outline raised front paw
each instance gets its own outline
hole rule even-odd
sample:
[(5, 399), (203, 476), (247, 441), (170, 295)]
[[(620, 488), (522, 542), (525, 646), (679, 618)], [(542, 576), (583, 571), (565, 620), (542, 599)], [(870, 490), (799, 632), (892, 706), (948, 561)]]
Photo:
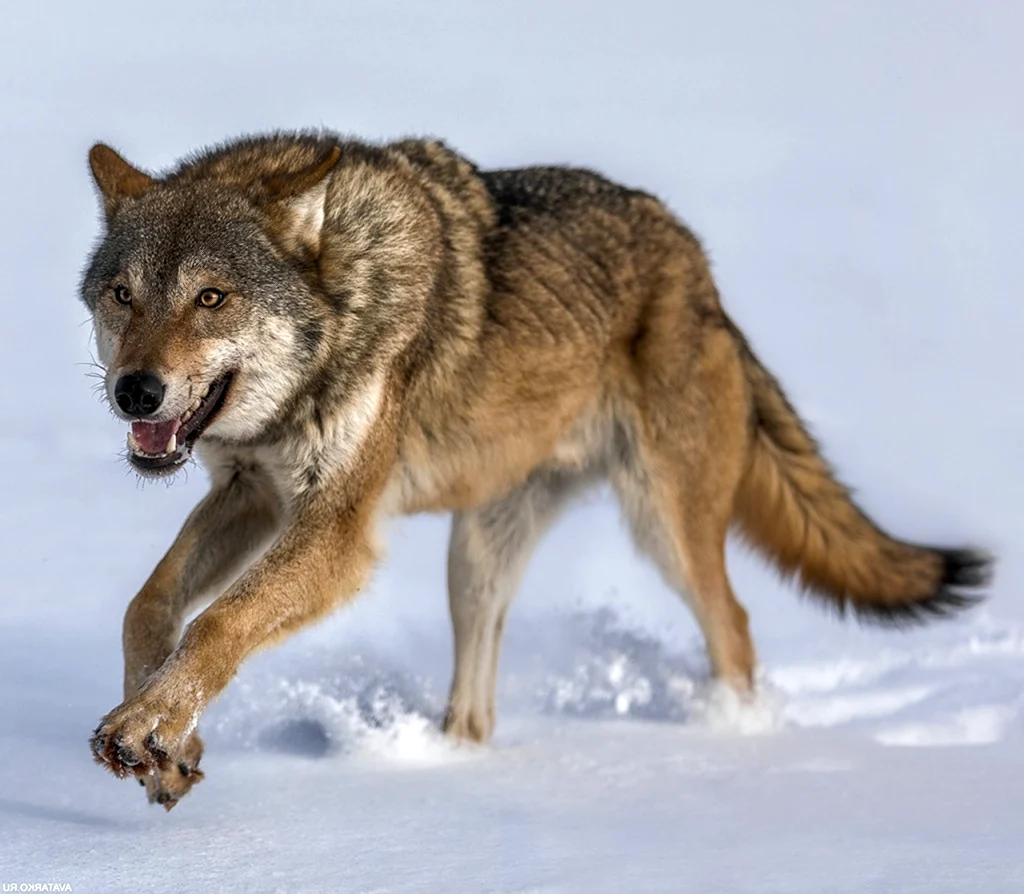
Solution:
[(204, 778), (204, 773), (197, 767), (203, 751), (203, 742), (197, 733), (193, 733), (187, 738), (178, 761), (170, 762), (139, 779), (140, 784), (145, 786), (149, 803), (162, 805), (168, 811), (172, 809), (184, 795), (188, 793), (193, 786)]
[(147, 687), (105, 716), (91, 737), (90, 744), (96, 761), (120, 778), (132, 775), (142, 777), (158, 772), (167, 772), (179, 762), (193, 769), (199, 756), (190, 754), (187, 747), (199, 717), (200, 707), (194, 697), (174, 695), (159, 687)]

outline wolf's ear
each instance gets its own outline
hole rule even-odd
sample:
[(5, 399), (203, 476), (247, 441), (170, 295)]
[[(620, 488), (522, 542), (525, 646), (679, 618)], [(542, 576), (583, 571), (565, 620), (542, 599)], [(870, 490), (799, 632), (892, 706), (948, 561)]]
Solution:
[(272, 228), (287, 250), (310, 253), (315, 257), (319, 257), (327, 194), (328, 176), (337, 164), (341, 156), (341, 147), (333, 146), (324, 156), (301, 170), (272, 176), (263, 181), (264, 194), (266, 199)]
[(109, 218), (121, 200), (140, 196), (152, 187), (156, 181), (146, 173), (135, 168), (110, 147), (101, 143), (96, 143), (89, 152), (89, 162), (94, 180), (103, 198), (105, 212)]

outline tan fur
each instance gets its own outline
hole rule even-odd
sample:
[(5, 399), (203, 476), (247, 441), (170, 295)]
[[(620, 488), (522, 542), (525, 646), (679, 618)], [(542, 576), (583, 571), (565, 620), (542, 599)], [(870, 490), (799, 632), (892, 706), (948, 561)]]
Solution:
[(745, 361), (759, 423), (749, 466), (736, 498), (736, 514), (746, 535), (771, 553), (785, 573), (797, 573), (805, 589), (830, 595), (840, 613), (847, 608), (889, 608), (925, 601), (936, 589), (943, 573), (942, 556), (937, 551), (894, 540), (865, 516), (834, 476), (770, 375), (747, 353)]
[[(94, 177), (112, 213), (108, 239), (119, 248), (98, 254), (82, 286), (112, 378), (135, 367), (163, 371), (171, 409), (190, 398), (194, 382), (209, 383), (230, 372), (229, 396), (196, 445), (212, 474), (213, 488), (129, 608), (125, 623), (125, 702), (105, 717), (92, 740), (97, 757), (118, 775), (143, 775), (152, 798), (170, 807), (191, 787), (202, 746), (194, 729), (201, 713), (251, 653), (314, 621), (358, 592), (374, 566), (376, 523), (387, 514), (454, 510), (448, 570), (456, 668), (444, 727), (455, 737), (485, 740), (494, 728), (496, 670), (504, 619), (533, 546), (570, 498), (599, 478), (611, 480), (639, 546), (689, 604), (705, 635), (713, 673), (743, 692), (752, 687), (755, 657), (746, 613), (730, 587), (725, 565), (725, 538), (733, 523), (831, 604), (898, 620), (955, 609), (969, 600), (956, 589), (981, 583), (984, 557), (908, 545), (888, 537), (864, 517), (832, 475), (794, 412), (724, 312), (698, 240), (655, 199), (581, 171), (482, 172), (439, 142), (407, 140), (377, 148), (316, 134), (240, 141), (197, 157), (160, 180), (130, 169), (112, 150), (93, 149)], [(132, 222), (204, 219), (256, 221), (273, 250), (254, 242), (245, 286), (233, 280), (229, 264), (209, 269), (188, 259), (217, 254), (206, 241), (173, 258), (136, 252)], [(213, 279), (231, 298), (215, 313), (198, 310), (189, 297)], [(117, 282), (127, 279), (140, 299), (128, 312), (109, 299)], [(197, 602), (212, 601), (179, 638), (183, 617)], [(178, 270), (154, 286), (150, 266)], [(178, 246), (181, 232), (168, 225), (168, 245)], [(289, 265), (291, 279), (280, 285), (279, 264)]]

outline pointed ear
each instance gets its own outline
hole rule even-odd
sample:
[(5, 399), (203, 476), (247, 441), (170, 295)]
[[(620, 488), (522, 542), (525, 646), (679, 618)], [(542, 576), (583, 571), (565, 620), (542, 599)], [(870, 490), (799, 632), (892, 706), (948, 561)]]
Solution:
[(268, 203), (272, 228), (287, 250), (319, 256), (322, 230), (324, 223), (328, 176), (337, 164), (341, 156), (341, 147), (333, 146), (328, 153), (310, 165), (298, 171), (268, 177), (263, 182), (264, 194)]
[(101, 143), (96, 143), (89, 152), (89, 164), (96, 184), (103, 198), (105, 212), (109, 218), (121, 200), (141, 196), (157, 182), (146, 173), (135, 168), (110, 147)]

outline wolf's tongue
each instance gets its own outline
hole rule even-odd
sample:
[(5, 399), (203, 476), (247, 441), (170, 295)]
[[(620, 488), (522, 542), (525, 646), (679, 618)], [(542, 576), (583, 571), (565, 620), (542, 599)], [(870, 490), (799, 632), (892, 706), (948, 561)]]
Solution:
[(160, 454), (164, 452), (166, 446), (172, 435), (176, 434), (181, 424), (179, 419), (175, 418), (165, 422), (153, 423), (142, 421), (134, 421), (131, 425), (132, 435), (144, 452), (152, 454)]

